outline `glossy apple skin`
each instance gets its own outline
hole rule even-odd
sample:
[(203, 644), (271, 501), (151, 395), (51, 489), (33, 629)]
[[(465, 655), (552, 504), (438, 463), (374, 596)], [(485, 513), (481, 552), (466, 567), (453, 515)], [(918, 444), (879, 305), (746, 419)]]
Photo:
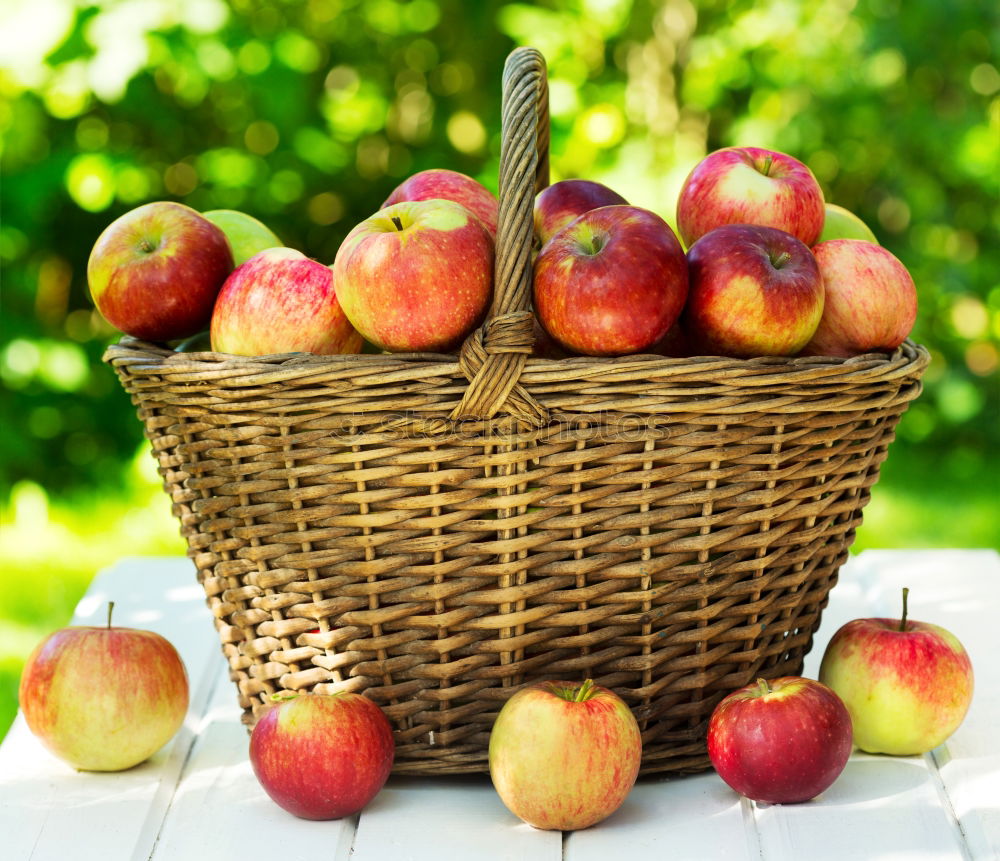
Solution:
[(461, 204), (479, 218), (487, 229), (491, 238), (495, 240), (498, 220), (498, 198), (478, 181), (464, 174), (446, 169), (428, 169), (412, 175), (397, 187), (384, 202), (380, 209), (402, 202), (424, 201), (437, 198), (449, 200)]
[(905, 340), (916, 321), (918, 306), (917, 291), (911, 275), (901, 261), (885, 248), (864, 240), (840, 239), (817, 244), (813, 249), (823, 279), (825, 292), (825, 307), (815, 333), (803, 350), (804, 354), (843, 357), (878, 351), (891, 352)]
[(276, 804), (297, 817), (314, 820), (338, 819), (357, 813), (369, 803), (386, 783), (394, 760), (395, 748), (391, 727), (385, 715), (375, 703), (360, 694), (345, 692), (331, 695), (305, 694), (279, 702), (263, 714), (251, 733), (249, 756), (254, 773), (267, 794)]
[(642, 745), (638, 724), (625, 702), (610, 690), (593, 684), (590, 697), (578, 703), (569, 699), (581, 688), (581, 682), (545, 681), (521, 689), (504, 704), (492, 728), (489, 745), (489, 768), (494, 787), (509, 810), (528, 824), (543, 830), (580, 830), (605, 819), (621, 806), (636, 780), (641, 760)]
[(263, 250), (233, 271), (220, 291), (211, 320), (210, 338), (213, 350), (234, 355), (252, 356), (299, 352), (328, 355), (361, 352), (362, 339), (349, 322), (337, 299), (331, 268), (308, 258), (297, 250), (283, 247)]
[(689, 248), (700, 238), (715, 228), (729, 224), (747, 224), (774, 227), (790, 233), (808, 246), (814, 244), (822, 229), (825, 217), (823, 192), (809, 168), (797, 159), (784, 153), (755, 147), (729, 147), (712, 152), (694, 167), (682, 186), (677, 203), (677, 225), (685, 246)]
[(603, 184), (588, 180), (570, 179), (556, 182), (544, 189), (536, 195), (533, 212), (535, 234), (541, 247), (557, 232), (584, 213), (603, 206), (614, 205), (628, 205), (628, 201), (619, 194)]
[(99, 236), (88, 259), (87, 274), (90, 292), (96, 307), (109, 323), (124, 333), (150, 341), (164, 342), (194, 335), (207, 327), (219, 289), (234, 267), (232, 252), (223, 230), (188, 206), (170, 201), (156, 201), (133, 209), (109, 224)]
[(879, 244), (875, 234), (861, 218), (852, 212), (841, 206), (827, 202), (825, 206), (825, 216), (822, 230), (815, 244), (834, 239), (841, 239), (845, 238), (866, 240), (875, 244)]
[(189, 690), (185, 666), (173, 645), (164, 637), (152, 631), (122, 627), (77, 626), (58, 630), (39, 643), (25, 664), (19, 687), (19, 704), (29, 728), (53, 754), (78, 769), (92, 771), (120, 771), (142, 763), (169, 741), (181, 727), (188, 708)]
[(395, 352), (421, 351), (444, 352), (455, 348), (485, 317), (493, 292), (493, 241), (481, 221), (460, 204), (441, 199), (393, 204), (355, 226), (339, 248), (333, 266), (335, 288), (342, 307), (357, 330), (379, 349)]
[(722, 779), (735, 791), (755, 801), (769, 803), (795, 803), (810, 800), (828, 788), (842, 772), (852, 752), (851, 715), (836, 693), (814, 680), (790, 676), (768, 681), (769, 692), (763, 693), (758, 681), (743, 687), (725, 697), (712, 712), (707, 731), (707, 747), (710, 760)]
[(688, 271), (682, 247), (668, 224), (656, 214), (638, 207), (614, 205), (587, 211), (557, 233), (539, 252), (534, 267), (534, 306), (539, 322), (560, 345), (572, 352), (594, 356), (617, 356), (645, 351), (662, 338), (677, 319), (688, 295)]
[(947, 630), (931, 623), (907, 620), (905, 631), (899, 631), (900, 619), (869, 618), (853, 620), (841, 627), (829, 642), (822, 659), (819, 678), (839, 694), (852, 716), (855, 744), (865, 752), (898, 755), (923, 754), (944, 742), (961, 724), (971, 703), (974, 685), (973, 671), (969, 657), (959, 640)]
[(221, 229), (229, 242), (233, 255), (234, 266), (239, 266), (261, 251), (271, 248), (284, 246), (282, 242), (273, 231), (257, 219), (241, 211), (225, 209), (205, 211), (202, 215)]
[(715, 229), (698, 240), (687, 252), (691, 292), (683, 315), (683, 326), (698, 353), (746, 358), (756, 356), (790, 356), (800, 352), (816, 330), (824, 307), (824, 288), (817, 261), (805, 244), (789, 234), (775, 228), (744, 225), (729, 225)]

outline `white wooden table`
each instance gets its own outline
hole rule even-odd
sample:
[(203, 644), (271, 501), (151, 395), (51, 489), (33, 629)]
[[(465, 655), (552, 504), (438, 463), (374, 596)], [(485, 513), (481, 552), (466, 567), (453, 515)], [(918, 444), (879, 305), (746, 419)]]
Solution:
[(394, 777), (359, 817), (315, 823), (297, 819), (270, 802), (255, 780), (247, 759), (248, 738), (193, 568), (186, 559), (129, 559), (98, 575), (77, 609), (73, 624), (99, 624), (108, 598), (116, 601), (116, 623), (158, 630), (178, 647), (188, 669), (193, 693), (186, 725), (172, 742), (145, 764), (118, 774), (78, 773), (44, 751), (19, 715), (0, 748), (0, 860), (5, 861), (146, 861), (222, 861), (323, 859), (456, 861), (592, 859), (837, 859), (999, 859), (1000, 851), (1000, 556), (991, 550), (866, 551), (843, 567), (804, 673), (815, 678), (825, 644), (841, 623), (860, 616), (897, 615), (901, 586), (910, 586), (910, 617), (940, 624), (955, 632), (969, 651), (976, 675), (975, 701), (964, 723), (947, 743), (924, 757), (894, 758), (855, 754), (836, 783), (818, 799), (801, 805), (758, 805), (736, 796), (714, 772), (679, 778), (641, 778), (622, 807), (608, 819), (585, 831), (564, 834), (534, 830), (507, 812), (486, 776), (424, 779)]

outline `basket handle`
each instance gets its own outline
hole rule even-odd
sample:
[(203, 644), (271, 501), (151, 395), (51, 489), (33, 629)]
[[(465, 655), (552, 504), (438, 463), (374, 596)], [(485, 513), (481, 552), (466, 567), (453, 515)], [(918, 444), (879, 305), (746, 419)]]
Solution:
[(499, 207), (495, 262), (495, 288), (490, 317), (464, 341), (458, 362), (469, 384), (451, 419), (490, 419), (503, 410), (535, 427), (547, 422), (547, 411), (518, 381), (534, 343), (534, 322), (531, 310), (533, 217), (534, 194), (548, 184), (549, 166), (548, 158), (549, 128), (547, 73), (544, 58), (535, 48), (519, 47), (509, 55), (504, 68), (502, 94), (502, 129), (499, 180)]

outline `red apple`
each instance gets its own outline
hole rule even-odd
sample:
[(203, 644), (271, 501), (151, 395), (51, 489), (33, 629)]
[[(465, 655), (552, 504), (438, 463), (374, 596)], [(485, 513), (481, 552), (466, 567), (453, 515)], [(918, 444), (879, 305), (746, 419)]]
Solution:
[(615, 693), (588, 680), (584, 682), (546, 681), (523, 687), (503, 705), (490, 734), (488, 758), (492, 781), (502, 800), (511, 812), (535, 828), (551, 830), (580, 830), (605, 819), (621, 806), (638, 776), (642, 750), (639, 726), (627, 705)]
[(912, 278), (904, 265), (890, 252), (882, 246), (861, 239), (837, 239), (818, 244), (812, 248), (823, 279), (825, 291), (825, 306), (818, 327), (803, 352), (808, 355), (823, 355), (845, 357), (876, 351), (892, 351), (902, 343), (911, 331), (917, 316), (917, 292)]
[(803, 348), (815, 332), (823, 310), (824, 298), (823, 283), (816, 260), (807, 246), (790, 234), (775, 228), (745, 225), (730, 225), (715, 229), (698, 240), (688, 251), (690, 292), (683, 318), (683, 325), (695, 348), (706, 353), (738, 357), (795, 355)]
[(446, 169), (429, 169), (414, 174), (398, 186), (383, 203), (381, 209), (402, 202), (422, 201), (436, 198), (449, 200), (461, 204), (479, 218), (490, 233), (491, 239), (496, 237), (499, 204), (496, 196), (478, 181), (464, 174)]
[(608, 205), (627, 205), (628, 201), (616, 192), (601, 183), (579, 179), (570, 179), (557, 182), (547, 187), (537, 194), (534, 203), (534, 229), (540, 245), (544, 245), (551, 237), (577, 217), (591, 210)]
[(807, 801), (827, 789), (843, 771), (852, 751), (851, 717), (836, 693), (817, 681), (799, 677), (782, 677), (769, 682), (760, 679), (730, 694), (721, 701), (710, 716), (707, 733), (707, 747), (710, 760), (721, 778), (735, 791), (755, 801), (769, 803), (791, 803)]
[(208, 324), (218, 291), (234, 266), (231, 249), (223, 230), (194, 210), (177, 202), (157, 201), (131, 210), (108, 225), (97, 239), (88, 260), (87, 275), (92, 298), (99, 311), (110, 324), (129, 335), (152, 341), (166, 341), (184, 338), (202, 331)]
[(819, 677), (843, 699), (852, 717), (855, 744), (865, 752), (898, 755), (922, 754), (942, 744), (960, 725), (971, 703), (974, 683), (971, 663), (963, 646), (952, 633), (934, 624), (907, 619), (907, 590), (903, 589), (902, 619), (864, 618), (845, 623), (834, 635), (823, 654)]
[(841, 206), (827, 202), (825, 206), (825, 214), (823, 228), (815, 244), (834, 239), (850, 238), (867, 240), (878, 245), (878, 240), (873, 232), (861, 218), (852, 212)]
[(333, 266), (336, 294), (348, 318), (363, 337), (384, 351), (447, 351), (457, 346), (484, 318), (493, 293), (493, 242), (481, 221), (462, 205), (442, 199), (392, 204), (354, 227), (338, 250)]
[(349, 322), (337, 299), (331, 269), (290, 248), (278, 247), (259, 252), (232, 272), (220, 291), (211, 320), (211, 342), (213, 351), (250, 356), (297, 352), (324, 354), (359, 353), (363, 340)]
[(814, 244), (823, 226), (825, 216), (822, 190), (809, 168), (794, 157), (779, 152), (753, 147), (731, 147), (714, 151), (696, 165), (681, 188), (677, 205), (677, 221), (680, 234), (687, 247), (715, 228), (730, 224), (750, 224), (777, 228), (792, 234), (808, 246)]
[(536, 258), (534, 273), (534, 305), (537, 317), (547, 332), (567, 350), (591, 356), (613, 356), (642, 352), (662, 338), (681, 313), (688, 291), (688, 275), (684, 253), (673, 231), (661, 217), (647, 210), (625, 205), (613, 205), (590, 210), (571, 222), (547, 242)]
[(395, 750), (392, 729), (386, 716), (374, 702), (359, 694), (344, 692), (332, 695), (306, 694), (280, 699), (260, 717), (251, 734), (249, 756), (254, 773), (269, 797), (285, 810), (301, 818), (315, 820), (337, 819), (357, 813), (369, 803), (385, 784), (392, 767)]
[(19, 687), (19, 704), (28, 727), (52, 753), (77, 769), (92, 771), (121, 771), (145, 761), (171, 739), (182, 725), (189, 703), (189, 688), (185, 666), (173, 645), (161, 635), (147, 630), (111, 626), (111, 603), (106, 627), (77, 626), (61, 629), (49, 635), (36, 647), (25, 664)]

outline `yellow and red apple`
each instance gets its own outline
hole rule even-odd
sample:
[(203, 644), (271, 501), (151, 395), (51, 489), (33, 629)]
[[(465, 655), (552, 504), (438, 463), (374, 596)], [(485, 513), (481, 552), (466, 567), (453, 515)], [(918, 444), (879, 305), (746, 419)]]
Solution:
[(534, 307), (540, 324), (566, 350), (591, 356), (614, 356), (643, 352), (660, 340), (679, 317), (688, 293), (688, 270), (683, 250), (669, 225), (655, 213), (628, 205), (610, 205), (585, 212), (553, 236), (539, 252), (534, 269)]
[(111, 222), (98, 237), (88, 260), (87, 275), (92, 298), (98, 310), (109, 323), (126, 334), (152, 341), (170, 341), (195, 335), (207, 327), (219, 289), (234, 267), (232, 252), (224, 231), (187, 205), (169, 201), (155, 201), (133, 209)]
[(279, 247), (261, 251), (233, 271), (223, 285), (216, 302), (210, 329), (212, 349), (219, 352), (250, 356), (297, 352), (324, 354), (359, 353), (363, 340), (349, 322), (338, 302), (331, 268), (311, 259), (295, 249)]
[(808, 246), (814, 245), (822, 229), (825, 217), (823, 193), (815, 177), (805, 164), (786, 153), (755, 147), (728, 147), (710, 153), (696, 165), (686, 179), (679, 193), (676, 213), (678, 228), (686, 247), (690, 248), (698, 239), (717, 227), (732, 224), (747, 224), (771, 227), (787, 231)]
[(381, 349), (393, 352), (444, 352), (455, 348), (484, 318), (493, 293), (493, 240), (480, 219), (462, 205), (443, 198), (392, 204), (357, 225), (347, 236), (336, 254), (333, 269), (335, 292), (347, 317), (364, 338)]
[(746, 225), (726, 225), (712, 230), (694, 243), (687, 253), (691, 291), (682, 317), (684, 330), (696, 352), (744, 358), (756, 356), (789, 356), (799, 353), (816, 331), (824, 306), (824, 287), (818, 264), (810, 249), (796, 237), (778, 228)]

